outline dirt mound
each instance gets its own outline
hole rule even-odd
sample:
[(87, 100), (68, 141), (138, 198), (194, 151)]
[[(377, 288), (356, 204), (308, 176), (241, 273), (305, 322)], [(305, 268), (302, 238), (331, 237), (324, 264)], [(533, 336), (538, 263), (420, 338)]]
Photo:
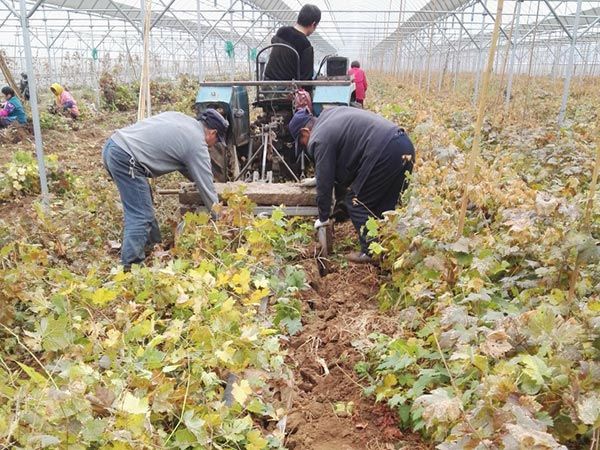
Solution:
[[(322, 278), (318, 274), (314, 262), (306, 261), (305, 268), (309, 275), (313, 289), (304, 295), (306, 309), (304, 317), (305, 327), (300, 334), (291, 338), (289, 346), (289, 363), (294, 369), (294, 398), (287, 425), (286, 447), (293, 450), (350, 450), (408, 448), (412, 449), (425, 448), (418, 437), (404, 434), (397, 426), (397, 415), (384, 404), (375, 405), (373, 401), (364, 397), (363, 388), (354, 371), (354, 365), (363, 358), (353, 345), (374, 331), (384, 331), (393, 334), (396, 327), (394, 319), (379, 315), (376, 302), (373, 298), (379, 283), (379, 270), (371, 266), (351, 265), (345, 268), (334, 265), (334, 272)], [(344, 225), (341, 230), (336, 230), (336, 239), (344, 235), (353, 235), (352, 225)]]
[(0, 142), (4, 143), (13, 144), (17, 144), (23, 141), (29, 140), (33, 140), (33, 133), (31, 124), (19, 125), (15, 123), (3, 129), (0, 129)]

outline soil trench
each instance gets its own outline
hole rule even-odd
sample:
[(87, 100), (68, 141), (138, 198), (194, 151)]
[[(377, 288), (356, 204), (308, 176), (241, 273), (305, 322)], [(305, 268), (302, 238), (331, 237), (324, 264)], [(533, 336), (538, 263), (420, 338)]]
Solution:
[[(319, 276), (314, 262), (306, 261), (305, 267), (312, 289), (304, 294), (303, 298), (305, 306), (303, 331), (289, 340), (289, 363), (294, 371), (294, 401), (288, 416), (286, 448), (294, 450), (426, 449), (418, 436), (403, 433), (397, 426), (397, 414), (385, 404), (377, 404), (363, 395), (363, 386), (354, 371), (354, 365), (363, 358), (353, 344), (358, 345), (373, 331), (395, 333), (397, 320), (381, 314), (374, 296), (377, 292), (380, 275), (376, 267), (351, 264), (346, 268), (334, 267), (333, 272), (324, 277)], [(337, 234), (354, 234), (351, 224), (343, 224)]]

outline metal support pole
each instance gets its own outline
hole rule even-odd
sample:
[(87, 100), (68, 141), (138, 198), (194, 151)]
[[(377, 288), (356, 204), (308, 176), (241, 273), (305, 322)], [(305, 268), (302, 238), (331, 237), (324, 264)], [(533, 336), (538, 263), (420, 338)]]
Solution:
[(45, 32), (46, 42), (46, 46), (48, 62), (48, 66), (50, 78), (52, 81), (56, 79), (54, 71), (54, 68), (52, 60), (50, 40), (49, 37), (47, 22), (45, 9), (43, 9), (43, 13), (44, 17), (43, 19)]
[[(210, 28), (201, 40), (202, 41), (204, 41), (217, 26), (227, 15), (233, 8), (237, 2), (239, 0), (233, 0), (230, 6), (227, 11), (224, 12), (216, 22), (212, 24), (211, 28)], [(198, 10), (199, 12), (199, 7)]]
[[(559, 25), (563, 30), (568, 37), (569, 37), (572, 41), (573, 37), (552, 6), (548, 0), (543, 0), (546, 5), (552, 14)], [(578, 2), (578, 8), (580, 8), (579, 4), (582, 2)]]
[[(235, 47), (233, 47), (230, 64), (230, 79), (233, 81), (235, 78), (236, 63), (235, 60)], [(233, 36), (235, 32), (234, 27), (233, 14), (232, 9), (233, 11), (233, 0), (231, 0), (230, 5), (230, 35)]]
[(37, 10), (43, 2), (45, 0), (37, 0), (37, 1), (29, 12), (27, 16), (27, 18), (30, 18)]
[(428, 53), (427, 68), (427, 87), (426, 91), (428, 94), (430, 90), (431, 78), (431, 63), (432, 55), (433, 37), (434, 25), (432, 22), (430, 33), (430, 37)]
[[(479, 88), (481, 77), (481, 66), (482, 52), (478, 50), (477, 54), (476, 65), (475, 71), (476, 69), (476, 76), (474, 92), (473, 99), (473, 103), (476, 103), (479, 93)], [(486, 15), (484, 13), (482, 19), (482, 23), (480, 37), (481, 35), (482, 42), (480, 46), (480, 50), (483, 50), (483, 42), (485, 27), (485, 19)]]
[(44, 208), (48, 208), (49, 204), (49, 194), (47, 182), (40, 122), (37, 94), (37, 88), (36, 77), (33, 68), (33, 60), (29, 30), (27, 11), (26, 0), (20, 0), (20, 18), (22, 31), (26, 62), (30, 91), (30, 101), (34, 130), (34, 136), (41, 190), (42, 202)]
[(171, 0), (167, 6), (165, 8), (158, 16), (151, 25), (150, 27), (151, 31), (159, 22), (172, 5), (173, 4), (175, 0)]
[(516, 5), (514, 33), (514, 38), (512, 44), (510, 59), (508, 70), (508, 79), (506, 91), (505, 102), (505, 112), (508, 108), (510, 103), (513, 79), (514, 64), (519, 40), (519, 30), (520, 18), (521, 6), (524, 0), (518, 0)]
[(202, 0), (197, 0), (196, 4), (197, 6), (197, 29), (198, 37), (197, 41), (198, 57), (198, 76), (199, 82), (204, 81), (204, 75), (203, 71), (204, 67), (202, 57), (203, 57), (203, 53), (202, 49), (203, 45), (203, 41), (201, 39), (202, 34), (201, 15), (201, 6), (200, 1)]
[(570, 85), (573, 72), (574, 61), (580, 17), (582, 8), (582, 0), (578, 0), (576, 13), (573, 26), (573, 30), (570, 49), (566, 76), (564, 82), (562, 101), (558, 116), (558, 124), (562, 126), (565, 117), (568, 98), (569, 97)]

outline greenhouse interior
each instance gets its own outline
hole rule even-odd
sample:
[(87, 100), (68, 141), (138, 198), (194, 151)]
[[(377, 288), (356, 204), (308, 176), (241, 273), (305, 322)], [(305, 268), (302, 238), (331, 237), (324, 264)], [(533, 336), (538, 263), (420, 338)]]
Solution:
[(223, 0), (0, 0), (0, 449), (383, 450), (600, 450), (600, 1), (512, 0)]

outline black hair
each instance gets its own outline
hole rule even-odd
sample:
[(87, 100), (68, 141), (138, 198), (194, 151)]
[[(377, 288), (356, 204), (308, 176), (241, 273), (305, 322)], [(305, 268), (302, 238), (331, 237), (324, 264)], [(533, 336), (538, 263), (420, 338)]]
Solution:
[(352, 60), (351, 67), (354, 68), (360, 68), (360, 64), (359, 61), (355, 61), (357, 60), (353, 61)]
[(13, 97), (15, 96), (15, 92), (12, 88), (8, 86), (4, 86), (1, 91), (3, 95), (4, 94), (6, 96), (11, 95), (9, 96)]
[(297, 23), (302, 26), (305, 27), (311, 26), (314, 23), (318, 24), (321, 19), (321, 13), (320, 9), (316, 6), (311, 4), (305, 4), (301, 9), (298, 15)]

